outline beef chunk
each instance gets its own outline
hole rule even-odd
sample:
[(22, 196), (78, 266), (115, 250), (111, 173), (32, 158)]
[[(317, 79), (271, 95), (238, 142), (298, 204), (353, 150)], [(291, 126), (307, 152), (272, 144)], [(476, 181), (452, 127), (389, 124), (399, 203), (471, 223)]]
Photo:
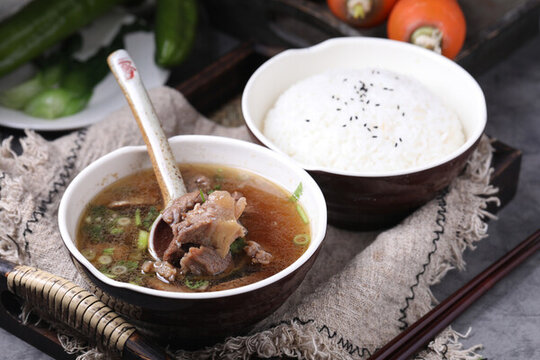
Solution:
[(246, 235), (246, 229), (237, 221), (246, 207), (246, 199), (242, 197), (236, 201), (227, 191), (215, 191), (208, 195), (207, 200), (203, 203), (196, 203), (191, 211), (184, 213), (183, 208), (171, 209), (181, 203), (171, 205), (168, 209), (165, 210), (163, 218), (172, 228), (174, 237), (164, 255), (164, 260), (168, 261), (172, 259), (183, 244), (191, 243), (213, 248), (224, 259), (228, 253), (231, 243), (237, 238)]
[(191, 247), (189, 251), (180, 261), (181, 269), (182, 273), (191, 273), (195, 275), (216, 275), (226, 270), (232, 263), (232, 257), (230, 253), (227, 253), (225, 257), (221, 257), (219, 253), (211, 247), (202, 246), (199, 248)]
[(254, 241), (246, 241), (246, 245), (244, 249), (247, 255), (251, 257), (253, 263), (258, 263), (266, 265), (270, 263), (272, 259), (272, 255), (264, 250), (261, 245)]
[(172, 201), (172, 202), (163, 212), (163, 220), (170, 225), (177, 223), (183, 220), (187, 212), (193, 209), (196, 204), (203, 202), (199, 191), (193, 191), (182, 196)]
[(154, 272), (158, 274), (163, 278), (172, 283), (175, 279), (177, 274), (177, 269), (168, 262), (164, 261), (158, 261), (154, 262), (150, 261), (145, 261), (142, 266), (142, 270), (147, 273), (151, 273)]

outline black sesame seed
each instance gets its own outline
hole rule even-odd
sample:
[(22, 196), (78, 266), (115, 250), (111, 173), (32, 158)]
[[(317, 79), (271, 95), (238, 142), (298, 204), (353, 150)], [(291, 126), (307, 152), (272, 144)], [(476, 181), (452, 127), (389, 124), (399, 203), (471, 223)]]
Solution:
[(405, 116), (405, 112), (403, 112), (402, 114), (403, 118)]
[(375, 129), (379, 128), (377, 127), (379, 126), (374, 126)]
[(397, 105), (397, 109), (399, 110), (400, 109), (400, 105)]
[(336, 96), (332, 95), (332, 99), (336, 98), (334, 97)]
[(399, 144), (395, 143), (395, 147), (397, 147), (397, 145)]
[(340, 111), (341, 111), (341, 108), (338, 108), (335, 110)]
[(375, 104), (376, 107), (380, 106), (380, 104)]
[(345, 105), (348, 105), (348, 102), (344, 102)]
[(349, 120), (350, 121), (352, 121), (353, 117), (351, 116)]
[(355, 116), (356, 121), (358, 118), (358, 116)]
[(372, 138), (377, 138), (377, 136), (375, 135), (373, 135)]
[(368, 126), (367, 130), (370, 132), (371, 132), (371, 130)]
[(400, 136), (399, 141), (402, 142), (402, 138)]
[(366, 127), (367, 125), (367, 123), (363, 123), (365, 124), (362, 126)]
[(373, 83), (368, 84), (372, 87), (373, 87)]
[(347, 78), (344, 78), (343, 81), (346, 82), (347, 80)]
[(370, 103), (370, 100), (369, 100), (365, 103), (368, 104)]
[(310, 119), (305, 119), (306, 122), (310, 122)]
[(343, 123), (342, 127), (346, 127), (348, 125), (344, 124)]

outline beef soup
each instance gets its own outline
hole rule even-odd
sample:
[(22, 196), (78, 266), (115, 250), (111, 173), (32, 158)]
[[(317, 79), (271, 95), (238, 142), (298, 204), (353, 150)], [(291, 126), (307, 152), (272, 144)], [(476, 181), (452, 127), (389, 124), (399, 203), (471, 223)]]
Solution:
[[(271, 276), (287, 267), (302, 255), (309, 245), (310, 237), (309, 221), (297, 200), (301, 195), (302, 189), (300, 183), (294, 194), (290, 194), (280, 187), (253, 173), (240, 169), (198, 164), (179, 164), (188, 192), (165, 209), (153, 170), (145, 170), (118, 180), (100, 192), (86, 208), (81, 217), (77, 232), (77, 246), (83, 255), (101, 272), (112, 279), (161, 290), (188, 292), (225, 290), (249, 284)], [(164, 252), (163, 261), (154, 261), (147, 250), (150, 229), (155, 219), (162, 212), (165, 221), (170, 225), (172, 238), (162, 245)]]

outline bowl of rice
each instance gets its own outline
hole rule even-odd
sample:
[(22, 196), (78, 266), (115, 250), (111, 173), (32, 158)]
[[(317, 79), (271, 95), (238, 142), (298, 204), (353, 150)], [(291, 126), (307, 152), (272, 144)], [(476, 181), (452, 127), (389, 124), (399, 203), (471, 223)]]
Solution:
[(242, 110), (248, 130), (256, 141), (273, 150), (287, 155), (307, 170), (319, 184), (326, 198), (329, 223), (340, 227), (356, 229), (376, 229), (391, 226), (431, 199), (458, 175), (483, 134), (487, 118), (486, 104), (482, 90), (473, 77), (457, 64), (431, 51), (410, 44), (384, 39), (360, 37), (331, 39), (309, 48), (284, 51), (265, 62), (249, 79), (242, 96)]

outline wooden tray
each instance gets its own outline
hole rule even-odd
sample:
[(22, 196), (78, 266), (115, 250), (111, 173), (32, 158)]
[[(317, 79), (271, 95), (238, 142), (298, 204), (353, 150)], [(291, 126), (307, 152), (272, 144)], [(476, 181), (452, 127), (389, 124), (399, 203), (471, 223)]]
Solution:
[[(239, 95), (252, 72), (264, 61), (265, 57), (257, 53), (251, 43), (245, 43), (223, 56), (191, 78), (183, 82), (176, 88), (183, 93), (193, 106), (201, 112), (218, 122), (237, 126), (243, 122), (239, 108)], [(17, 316), (21, 311), (20, 301), (6, 289), (5, 279), (0, 279), (0, 326), (32, 345), (51, 356), (58, 359), (73, 359), (77, 356), (65, 353), (58, 340), (55, 332), (49, 330), (46, 323), (39, 326), (29, 325), (22, 325)], [(521, 151), (499, 142), (494, 143), (496, 151), (493, 161), (494, 171), (491, 182), (500, 189), (501, 207), (505, 206), (514, 196), (517, 188), (521, 161)], [(490, 211), (497, 212), (498, 208), (491, 208)]]
[[(374, 28), (360, 29), (350, 27), (333, 16), (326, 5), (326, 0), (203, 0), (212, 24), (240, 39), (249, 39), (266, 46), (270, 54), (284, 48), (309, 46), (332, 37), (343, 36), (363, 36), (386, 37), (386, 22)], [(474, 75), (480, 74), (509, 54), (538, 33), (540, 9), (540, 0), (458, 0), (463, 10), (467, 24), (467, 35), (462, 51), (458, 54), (456, 61)]]

